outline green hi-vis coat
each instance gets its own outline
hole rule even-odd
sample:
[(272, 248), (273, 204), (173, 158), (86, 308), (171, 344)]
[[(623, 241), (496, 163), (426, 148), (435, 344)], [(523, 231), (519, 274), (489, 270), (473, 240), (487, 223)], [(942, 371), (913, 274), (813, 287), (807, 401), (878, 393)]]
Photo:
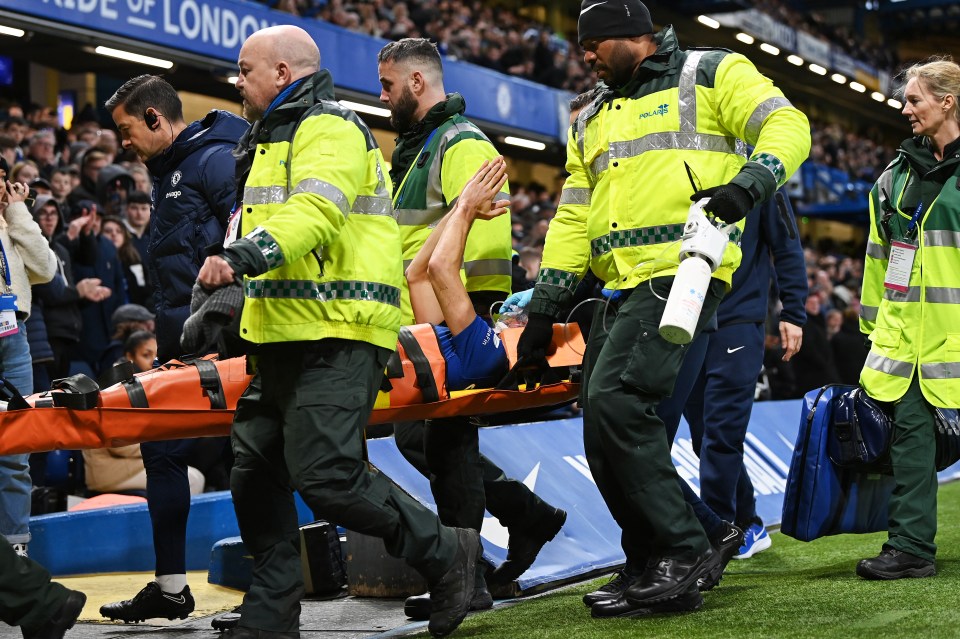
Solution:
[[(424, 128), (410, 136), (400, 135), (393, 171), (397, 183), (393, 201), (401, 231), (404, 266), (409, 264), (443, 216), (453, 209), (462, 190), (484, 161), (493, 159), (499, 154), (491, 142), (475, 125), (462, 115), (465, 105), (462, 96), (454, 93), (433, 108), (419, 125)], [(468, 293), (483, 291), (501, 292), (505, 299), (511, 292), (512, 247), (510, 214), (506, 213), (492, 220), (478, 220), (474, 222), (466, 241), (461, 275)], [(408, 292), (404, 285), (402, 304), (404, 324), (413, 323), (413, 315)], [(509, 185), (505, 184), (497, 199), (509, 199)], [(419, 149), (415, 156), (407, 151), (414, 150), (410, 144)], [(399, 160), (405, 158), (409, 165), (403, 166)]]
[[(810, 151), (810, 133), (808, 119), (744, 56), (722, 49), (680, 50), (672, 26), (655, 35), (659, 49), (642, 62), (632, 80), (616, 92), (607, 89), (582, 111), (569, 134), (566, 169), (570, 174), (563, 188), (558, 212), (549, 229), (536, 290), (529, 310), (555, 317), (589, 267), (610, 288), (630, 289), (654, 277), (675, 275), (678, 264), (680, 241), (694, 192), (685, 165), (689, 167), (702, 189), (732, 182), (748, 190), (758, 203), (766, 200), (795, 172)], [(714, 276), (728, 284), (742, 257), (736, 232)], [(748, 144), (756, 147), (748, 160)]]
[(256, 343), (342, 338), (363, 341), (394, 350), (400, 323), (400, 292), (403, 280), (399, 232), (390, 201), (390, 181), (383, 169), (383, 157), (368, 127), (352, 112), (335, 102), (331, 77), (327, 71), (319, 71), (307, 80), (252, 130), (247, 149), (255, 147), (242, 198), (242, 238), (234, 244), (253, 242), (266, 264), (255, 276), (244, 278), (245, 303), (241, 320), (241, 337)]
[[(898, 156), (885, 170), (870, 193), (871, 224), (866, 256), (860, 320), (861, 329), (873, 342), (859, 381), (870, 396), (881, 401), (896, 401), (905, 395), (919, 366), (919, 385), (924, 398), (936, 407), (960, 407), (960, 182), (960, 143), (951, 144), (942, 161), (938, 162), (920, 137), (902, 142)], [(921, 212), (916, 227), (907, 239), (918, 246), (913, 263), (907, 293), (884, 287), (891, 246), (889, 242), (905, 239), (910, 219), (920, 205)]]

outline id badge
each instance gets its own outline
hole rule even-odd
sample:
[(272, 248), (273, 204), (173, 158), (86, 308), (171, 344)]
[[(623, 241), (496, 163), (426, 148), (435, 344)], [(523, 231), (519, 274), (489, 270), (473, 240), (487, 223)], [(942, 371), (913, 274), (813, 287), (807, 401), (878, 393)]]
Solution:
[(236, 207), (229, 217), (228, 220), (225, 238), (223, 244), (223, 248), (228, 248), (238, 237), (239, 231), (242, 205)]
[(891, 248), (884, 283), (885, 288), (904, 293), (908, 292), (910, 278), (918, 245), (903, 240), (891, 242)]
[(0, 338), (15, 334), (19, 331), (16, 314), (17, 310), (16, 295), (10, 294), (0, 295)]

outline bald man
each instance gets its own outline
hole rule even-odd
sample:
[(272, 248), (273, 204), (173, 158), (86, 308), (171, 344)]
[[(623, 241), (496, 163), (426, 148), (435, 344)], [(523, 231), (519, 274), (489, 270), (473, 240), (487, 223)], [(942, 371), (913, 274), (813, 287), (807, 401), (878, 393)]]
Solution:
[(230, 484), (242, 537), (254, 560), (253, 580), (232, 638), (299, 638), (299, 600), (304, 593), (299, 554), (300, 545), (292, 489), (297, 489), (316, 516), (384, 540), (386, 549), (424, 574), (434, 596), (428, 628), (433, 636), (446, 636), (463, 621), (473, 586), (480, 542), (476, 531), (444, 527), (436, 516), (364, 462), (363, 431), (373, 407), (387, 361), (395, 347), (399, 330), (402, 271), (399, 228), (392, 212), (389, 179), (380, 150), (365, 123), (335, 101), (330, 73), (319, 69), (320, 53), (307, 32), (285, 24), (254, 33), (240, 49), (238, 87), (251, 129), (238, 148), (246, 151), (238, 171), (242, 196), (240, 220), (232, 220), (223, 255), (208, 257), (197, 279), (207, 290), (230, 285), (241, 276), (245, 299), (239, 327), (255, 368), (253, 379), (238, 403), (231, 437), (235, 456)]

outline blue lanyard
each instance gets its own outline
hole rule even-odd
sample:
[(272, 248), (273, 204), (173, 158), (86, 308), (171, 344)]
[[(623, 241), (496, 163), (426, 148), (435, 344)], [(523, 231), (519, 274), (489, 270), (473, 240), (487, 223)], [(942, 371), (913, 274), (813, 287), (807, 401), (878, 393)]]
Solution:
[(909, 236), (912, 234), (917, 225), (923, 207), (923, 203), (921, 200), (917, 205), (916, 209), (911, 218), (905, 235)]
[(408, 170), (407, 174), (404, 178), (401, 191), (398, 197), (396, 206), (394, 208), (398, 210), (401, 206), (406, 188), (406, 180), (410, 173), (420, 160), (424, 152), (427, 148), (438, 129), (434, 129), (428, 137), (424, 145), (421, 149), (416, 158)]
[(7, 259), (5, 250), (3, 246), (2, 242), (0, 242), (0, 256), (2, 256), (2, 260), (3, 262), (2, 266), (4, 274), (4, 279), (8, 290), (12, 290), (12, 284), (10, 274), (9, 263)]

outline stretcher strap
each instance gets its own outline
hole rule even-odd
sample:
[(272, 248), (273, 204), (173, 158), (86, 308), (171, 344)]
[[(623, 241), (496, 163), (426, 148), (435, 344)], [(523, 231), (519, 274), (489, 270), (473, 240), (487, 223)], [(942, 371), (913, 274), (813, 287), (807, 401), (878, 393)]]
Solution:
[(212, 410), (222, 410), (227, 408), (225, 396), (221, 382), (220, 376), (214, 361), (203, 359), (199, 359), (188, 362), (188, 364), (196, 367), (199, 374), (201, 386), (205, 391), (209, 398)]
[(413, 365), (417, 380), (417, 384), (421, 391), (425, 403), (435, 402), (439, 401), (439, 392), (433, 374), (432, 368), (419, 343), (411, 331), (405, 326), (400, 328), (399, 337), (399, 343), (404, 349), (409, 360)]
[(137, 371), (134, 367), (133, 363), (129, 361), (124, 361), (113, 366), (105, 371), (98, 377), (97, 382), (100, 388), (106, 388), (115, 384), (127, 381), (131, 379)]
[(123, 387), (126, 392), (132, 408), (149, 408), (149, 405), (144, 387), (138, 378), (135, 376), (121, 382)]

